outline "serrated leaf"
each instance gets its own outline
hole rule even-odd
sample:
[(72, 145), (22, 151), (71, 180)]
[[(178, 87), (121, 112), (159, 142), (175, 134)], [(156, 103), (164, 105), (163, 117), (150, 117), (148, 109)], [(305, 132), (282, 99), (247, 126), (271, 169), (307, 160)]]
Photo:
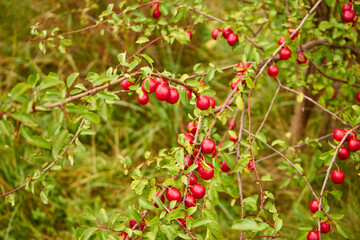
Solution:
[(142, 208), (150, 210), (152, 210), (156, 209), (153, 203), (152, 204), (149, 200), (142, 198), (139, 199), (139, 204)]

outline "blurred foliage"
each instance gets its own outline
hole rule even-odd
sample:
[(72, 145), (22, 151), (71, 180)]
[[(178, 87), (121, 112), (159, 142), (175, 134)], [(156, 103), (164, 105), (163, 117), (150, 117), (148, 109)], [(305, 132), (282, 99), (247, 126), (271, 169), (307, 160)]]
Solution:
[[(130, 188), (132, 179), (124, 173), (127, 168), (145, 160), (144, 155), (148, 150), (154, 158), (160, 149), (175, 146), (178, 134), (185, 131), (191, 106), (181, 106), (177, 108), (172, 105), (155, 101), (153, 95), (146, 107), (139, 106), (133, 96), (122, 95), (106, 111), (107, 120), (91, 127), (96, 134), (79, 136), (86, 150), (74, 154), (74, 164), (51, 170), (47, 175), (48, 204), (44, 204), (40, 197), (40, 187), (35, 188), (35, 194), (22, 189), (15, 194), (15, 207), (4, 199), (0, 199), (0, 238), (5, 240), (20, 239), (75, 239), (75, 229), (79, 226), (93, 224), (81, 216), (87, 207), (96, 211), (105, 207), (109, 213), (129, 214), (127, 206), (137, 204), (138, 195)], [(33, 41), (30, 27), (39, 23), (39, 31), (59, 28), (64, 33), (92, 25), (111, 1), (93, 0), (80, 1), (70, 0), (53, 1), (1, 0), (0, 5), (0, 53), (0, 95), (6, 96), (17, 83), (26, 81), (30, 74), (48, 75), (52, 71), (63, 79), (75, 71), (80, 73), (79, 82), (83, 82), (89, 72), (105, 73), (107, 68), (118, 65), (117, 55), (122, 52), (133, 53), (141, 47), (134, 42), (142, 34), (130, 31), (113, 33), (110, 29), (100, 27), (69, 35), (73, 45), (60, 52), (54, 48), (48, 48), (45, 54), (38, 50), (39, 41)], [(211, 31), (220, 25), (215, 22), (207, 22), (192, 26), (192, 18), (180, 21), (179, 26), (190, 26), (194, 36), (191, 42), (184, 45), (175, 42), (172, 46), (160, 40), (143, 51), (155, 60), (154, 67), (161, 71), (165, 69), (175, 73), (192, 75), (195, 63), (201, 63), (205, 66), (211, 63), (218, 67), (230, 65), (239, 61), (240, 54), (235, 54), (222, 38), (216, 42), (211, 39)], [(283, 239), (295, 239), (300, 225), (314, 225), (314, 220), (308, 208), (311, 197), (310, 190), (302, 185), (290, 185), (279, 189), (286, 171), (276, 168), (283, 160), (276, 156), (258, 165), (260, 175), (270, 173), (274, 181), (264, 182), (263, 188), (274, 193), (276, 205), (284, 224)], [(27, 151), (25, 141), (22, 137), (17, 144), (16, 129), (7, 136), (1, 135), (0, 150), (0, 191), (4, 193), (22, 184), (35, 169), (18, 154)], [(347, 162), (343, 168), (347, 177), (344, 185), (332, 187), (343, 191), (342, 202), (328, 197), (333, 212), (345, 214), (342, 224), (351, 235), (350, 239), (356, 239), (360, 234), (357, 224), (360, 220), (359, 196), (357, 192), (359, 177), (354, 172), (353, 163)], [(289, 130), (296, 99), (293, 94), (281, 91), (275, 102), (263, 131), (269, 143), (278, 138), (289, 142)], [(325, 141), (320, 144), (295, 150), (294, 158), (302, 159), (302, 166), (314, 188), (320, 189), (325, 174), (315, 158), (330, 148)], [(252, 94), (252, 121), (254, 129), (260, 125), (277, 87), (275, 82), (267, 78), (261, 78), (261, 87)], [(204, 1), (215, 17), (232, 12), (235, 7), (245, 9), (238, 17), (250, 22), (246, 34), (256, 31), (261, 24), (254, 21), (263, 17), (261, 10), (255, 13), (246, 11), (246, 3), (235, 1), (210, 0)], [(232, 222), (239, 217), (239, 205), (230, 206), (231, 196), (221, 192), (216, 208), (224, 239), (238, 239), (239, 232), (231, 230)], [(278, 38), (286, 32), (284, 1), (265, 1), (282, 9), (276, 20), (262, 29), (257, 41), (266, 48), (266, 52), (272, 52)], [(353, 99), (357, 90), (341, 88), (336, 84), (333, 88), (321, 89), (322, 97), (332, 111), (341, 110)], [(315, 138), (332, 131), (335, 123), (328, 121), (324, 133), (323, 112), (311, 107), (311, 118), (306, 124), (305, 136)], [(207, 84), (217, 90), (216, 100), (220, 102), (226, 97), (234, 72), (230, 70), (218, 75)], [(295, 64), (283, 62), (278, 65), (281, 69), (291, 69), (280, 74), (294, 88), (304, 83), (300, 71), (294, 76)], [(245, 174), (243, 178), (244, 198), (258, 193), (254, 175)], [(159, 183), (169, 177), (152, 166), (142, 168), (142, 175), (155, 177)], [(318, 51), (325, 55), (340, 55), (340, 49), (328, 54), (327, 47), (319, 47)], [(318, 78), (332, 87), (331, 82), (318, 74), (314, 74), (306, 81), (311, 84), (311, 78)], [(340, 95), (345, 96), (348, 100), (331, 99), (330, 92), (335, 90)], [(332, 65), (346, 64), (345, 59), (333, 58)], [(273, 153), (268, 150), (261, 150), (258, 158)], [(42, 120), (46, 126), (50, 121), (49, 116), (44, 116)], [(76, 130), (79, 122), (70, 127), (73, 134)], [(217, 129), (226, 130), (226, 125), (218, 124)], [(310, 40), (315, 31), (302, 38)], [(294, 17), (303, 16), (303, 12), (297, 12)], [(335, 232), (332, 239), (341, 239)], [(11, 145), (2, 145), (6, 141), (11, 141)], [(143, 9), (144, 14), (149, 15), (148, 9)], [(100, 29), (104, 29), (104, 35), (100, 35)], [(4, 104), (4, 96), (0, 105)]]

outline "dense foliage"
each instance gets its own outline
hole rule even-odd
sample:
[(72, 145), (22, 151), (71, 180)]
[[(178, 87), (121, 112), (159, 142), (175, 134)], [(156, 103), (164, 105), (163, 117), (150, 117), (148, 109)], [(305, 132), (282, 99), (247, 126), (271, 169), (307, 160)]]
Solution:
[(359, 199), (357, 191), (359, 181), (360, 143), (357, 136), (360, 119), (360, 78), (360, 57), (359, 28), (360, 1), (306, 0), (284, 1), (269, 0), (219, 1), (192, 0), (164, 1), (106, 1), (102, 0), (43, 2), (4, 0), (0, 7), (7, 10), (1, 17), (0, 120), (0, 173), (1, 205), (0, 238), (5, 239), (299, 239), (356, 239), (360, 234), (357, 223), (360, 219)]

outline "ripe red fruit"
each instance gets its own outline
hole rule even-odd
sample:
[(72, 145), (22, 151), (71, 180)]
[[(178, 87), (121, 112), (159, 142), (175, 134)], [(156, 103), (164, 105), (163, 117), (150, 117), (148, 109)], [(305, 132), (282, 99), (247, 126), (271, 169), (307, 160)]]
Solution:
[(345, 3), (342, 7), (342, 12), (344, 12), (348, 10), (351, 10), (352, 8), (352, 4), (350, 3)]
[(192, 94), (192, 92), (187, 88), (183, 86), (179, 88), (181, 89), (185, 89), (187, 93), (188, 99), (190, 99)]
[(210, 107), (214, 109), (216, 105), (216, 102), (214, 98), (210, 97), (208, 97), (210, 103)]
[(341, 141), (345, 135), (346, 133), (347, 132), (343, 129), (335, 129), (333, 132), (333, 138), (338, 141)]
[(128, 80), (125, 80), (121, 82), (120, 85), (123, 90), (129, 90), (129, 87), (135, 84), (133, 83)]
[(229, 130), (234, 130), (235, 129), (237, 125), (236, 121), (232, 120), (231, 119), (228, 123), (228, 126)]
[(343, 12), (343, 20), (346, 22), (352, 22), (355, 17), (355, 12), (352, 10), (345, 10), (347, 11)]
[(170, 91), (168, 99), (166, 101), (171, 104), (174, 104), (178, 102), (179, 98), (179, 93), (177, 89), (173, 88), (171, 88)]
[[(123, 233), (118, 234), (118, 237), (120, 237), (120, 239), (124, 239), (122, 240), (126, 239), (126, 237), (128, 237), (128, 234), (123, 232)], [(128, 238), (129, 239), (127, 240), (131, 240), (131, 238)], [(121, 238), (121, 237), (122, 237), (123, 238)]]
[(314, 230), (313, 230), (309, 232), (307, 236), (307, 240), (319, 240), (319, 232)]
[[(288, 29), (288, 33), (290, 37), (292, 33), (295, 32), (296, 29), (292, 27)], [(298, 37), (299, 32), (296, 32), (291, 38), (291, 40), (293, 40), (297, 37)]]
[(279, 53), (280, 57), (282, 60), (286, 60), (290, 58), (291, 56), (291, 52), (287, 47), (283, 47), (280, 51)]
[(138, 96), (138, 101), (141, 105), (145, 105), (147, 104), (149, 100), (149, 97), (146, 93), (142, 93), (144, 94)]
[[(160, 198), (161, 202), (164, 203), (165, 199), (164, 195), (163, 194)], [(158, 207), (158, 206), (155, 202), (154, 205), (157, 209)], [(156, 196), (159, 197), (157, 196), (161, 193), (159, 192), (157, 192)]]
[(223, 30), (222, 35), (226, 40), (230, 34), (233, 33), (233, 29), (230, 27), (231, 28), (227, 28)]
[(215, 158), (217, 154), (217, 152), (216, 147), (212, 153), (212, 158)]
[(197, 107), (201, 110), (206, 110), (208, 109), (210, 105), (210, 101), (208, 97), (204, 95), (203, 95), (199, 97), (198, 97), (196, 101), (196, 103)]
[(197, 129), (197, 126), (195, 122), (189, 122), (187, 125), (187, 132), (190, 133), (195, 134)]
[(303, 64), (307, 62), (307, 59), (305, 55), (303, 54), (305, 53), (298, 53), (297, 58), (297, 63), (299, 64)]
[(183, 226), (186, 227), (186, 220), (192, 218), (193, 218), (191, 214), (190, 216), (184, 217), (186, 218), (178, 219)]
[(153, 17), (155, 18), (159, 18), (161, 15), (161, 13), (158, 6), (156, 6), (153, 12)]
[(188, 30), (186, 30), (185, 33), (189, 35), (190, 40), (192, 40), (192, 36), (193, 38), (192, 33), (192, 32)]
[(287, 37), (283, 36), (278, 40), (278, 45), (282, 45), (286, 40), (286, 38)]
[[(309, 207), (312, 213), (314, 213), (318, 211), (319, 204), (318, 200), (314, 200), (310, 203)], [(322, 208), (321, 208), (322, 210), (324, 209)]]
[(254, 165), (254, 161), (252, 160), (251, 159), (247, 165), (247, 167), (251, 173), (255, 170)]
[(156, 88), (155, 93), (155, 97), (160, 101), (167, 101), (169, 99), (170, 93), (170, 88), (168, 86), (164, 85), (160, 85)]
[(327, 221), (323, 221), (325, 222), (321, 222), (320, 225), (321, 233), (328, 233), (330, 230), (330, 223)]
[[(347, 137), (346, 141), (349, 141), (351, 139), (356, 139), (357, 138), (357, 134), (354, 130), (353, 132), (350, 132), (350, 133)], [(350, 131), (350, 129), (346, 129), (345, 131), (346, 133)]]
[(220, 32), (221, 33), (222, 32), (221, 29), (217, 28), (213, 30), (212, 35), (212, 37), (215, 41), (216, 40)]
[(215, 147), (216, 144), (215, 144), (214, 140), (213, 140), (209, 138), (206, 138), (202, 141), (201, 146), (201, 151), (205, 154), (210, 154), (214, 151)]
[(241, 80), (242, 79), (238, 79), (234, 78), (237, 80), (233, 80), (231, 83), (231, 89), (234, 90), (238, 85), (238, 84)]
[(357, 138), (353, 138), (349, 140), (348, 143), (348, 150), (352, 152), (356, 152), (356, 151), (360, 150), (360, 140), (357, 139)]
[(333, 183), (337, 184), (341, 184), (344, 180), (345, 176), (344, 172), (340, 170), (334, 170), (331, 174), (331, 179), (333, 182)]
[(169, 84), (167, 80), (163, 78), (155, 78), (155, 83), (156, 81), (157, 85), (165, 85), (169, 86)]
[(268, 69), (267, 71), (269, 76), (271, 77), (275, 77), (277, 76), (279, 71), (277, 66), (275, 65), (271, 65)]
[[(132, 229), (137, 223), (137, 221), (135, 220), (130, 220), (130, 228)], [(145, 227), (145, 219), (142, 219), (142, 221), (140, 225), (142, 231)]]
[[(149, 94), (154, 92), (159, 84), (152, 78), (149, 77), (145, 79), (142, 83), (142, 88), (143, 92)], [(145, 85), (145, 83), (146, 85), (148, 81), (149, 87), (149, 91), (146, 90)]]
[(228, 37), (227, 36), (227, 41), (230, 46), (231, 46), (235, 45), (238, 41), (238, 35), (235, 33), (230, 33)]
[(171, 187), (167, 190), (166, 194), (166, 198), (167, 198), (169, 202), (174, 201), (180, 202), (181, 199), (181, 195), (180, 190), (173, 187)]
[[(189, 157), (191, 158), (189, 158), (187, 166), (185, 166), (185, 170), (187, 170), (189, 166), (191, 166), (193, 164), (193, 160), (194, 160), (192, 156)], [(186, 158), (188, 157), (184, 156), (184, 163), (185, 165)]]
[(236, 138), (232, 137), (229, 133), (229, 140), (233, 142), (237, 142), (238, 138), (236, 135)]
[(187, 194), (186, 197), (185, 202), (185, 206), (189, 208), (191, 207), (195, 207), (196, 205), (196, 200), (194, 196), (190, 194)]
[(358, 100), (360, 103), (360, 93), (359, 91), (356, 95), (357, 102)]
[[(184, 134), (185, 141), (188, 141), (191, 146), (193, 142), (193, 137), (192, 136), (188, 134)], [(179, 139), (178, 137), (178, 142), (179, 146), (184, 147), (179, 143)]]
[(194, 184), (190, 189), (191, 192), (196, 199), (202, 199), (205, 195), (206, 191), (204, 187), (200, 184)]
[(350, 153), (347, 147), (343, 146), (341, 146), (337, 155), (339, 159), (343, 160), (347, 159), (350, 155)]
[[(200, 177), (205, 180), (207, 180), (211, 179), (214, 175), (214, 170), (212, 165), (208, 163), (206, 165), (204, 168), (204, 166), (205, 163), (200, 163), (198, 168), (198, 172)], [(208, 170), (209, 169), (205, 169), (205, 167), (208, 168), (211, 168)]]
[(194, 173), (192, 173), (189, 180), (189, 185), (192, 186), (196, 184), (197, 184), (197, 180), (198, 182), (197, 177)]
[(237, 65), (237, 67), (241, 67), (243, 69), (241, 70), (237, 73), (241, 73), (241, 74), (245, 73), (248, 68), (249, 68), (249, 64), (247, 62), (246, 65), (241, 62), (240, 61)]
[(221, 162), (221, 169), (223, 172), (227, 172), (231, 170), (230, 169), (225, 160)]

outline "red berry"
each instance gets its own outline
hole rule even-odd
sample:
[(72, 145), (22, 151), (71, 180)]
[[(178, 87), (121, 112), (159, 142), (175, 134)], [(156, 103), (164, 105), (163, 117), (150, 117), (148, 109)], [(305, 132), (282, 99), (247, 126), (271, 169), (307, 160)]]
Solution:
[(173, 88), (171, 88), (170, 91), (168, 99), (166, 101), (171, 104), (174, 104), (178, 102), (179, 98), (179, 93), (177, 89)]
[(233, 29), (230, 27), (231, 28), (224, 29), (222, 35), (226, 40), (230, 34), (233, 33)]
[(307, 59), (305, 55), (303, 54), (305, 53), (298, 53), (297, 58), (297, 63), (299, 64), (303, 64), (307, 62)]
[(282, 60), (286, 60), (290, 58), (291, 56), (291, 52), (287, 47), (283, 47), (280, 51), (279, 53), (280, 57)]
[(360, 103), (360, 93), (359, 91), (356, 95), (357, 102), (358, 100)]
[(347, 147), (343, 146), (341, 146), (337, 155), (339, 159), (343, 160), (347, 159), (350, 155), (350, 153)]
[(236, 127), (237, 126), (236, 121), (232, 120), (231, 119), (228, 123), (228, 127), (230, 130), (234, 130)]
[(201, 146), (201, 151), (205, 154), (210, 154), (214, 151), (215, 147), (216, 144), (215, 144), (214, 140), (213, 140), (209, 138), (206, 138), (202, 141)]
[(345, 3), (342, 7), (342, 12), (344, 12), (348, 10), (351, 10), (352, 8), (352, 4), (350, 3)]
[(237, 142), (238, 138), (236, 135), (236, 138), (232, 137), (229, 133), (229, 140), (233, 142)]
[(331, 179), (333, 182), (333, 183), (337, 184), (341, 184), (344, 180), (345, 176), (344, 172), (340, 170), (334, 170), (331, 174)]
[(120, 83), (122, 89), (125, 90), (129, 90), (129, 87), (135, 84), (133, 83), (128, 80), (125, 80)]
[(155, 78), (155, 83), (156, 81), (157, 85), (165, 85), (169, 86), (169, 84), (167, 80), (163, 78)]
[[(350, 133), (347, 137), (346, 141), (349, 141), (351, 139), (356, 139), (357, 138), (357, 134), (354, 130), (353, 132), (350, 132)], [(346, 129), (346, 131), (345, 129), (346, 133), (350, 131), (352, 129)]]
[(325, 222), (321, 222), (320, 225), (321, 233), (328, 233), (330, 230), (330, 223), (327, 221), (323, 221)]
[[(205, 180), (207, 180), (211, 179), (214, 175), (214, 170), (212, 165), (208, 163), (207, 162), (205, 167), (204, 167), (205, 163), (200, 163), (198, 168), (198, 172), (200, 177)], [(206, 168), (210, 168), (209, 170), (204, 168), (206, 167)]]
[(227, 172), (231, 170), (230, 169), (225, 160), (221, 162), (221, 169), (223, 172)]
[[(160, 199), (162, 202), (163, 204), (165, 200), (165, 198), (163, 194), (160, 198)], [(155, 202), (154, 205), (157, 209), (158, 207), (158, 206)], [(157, 192), (156, 196), (159, 197), (157, 196), (161, 193), (159, 192)]]
[(192, 218), (193, 218), (191, 214), (190, 216), (184, 217), (186, 218), (178, 219), (183, 226), (186, 227), (186, 220)]
[[(295, 32), (296, 29), (292, 27), (288, 29), (288, 33), (290, 37), (292, 33)], [(300, 33), (296, 32), (291, 38), (291, 40), (294, 40), (297, 36), (298, 38), (298, 34)]]
[(243, 69), (241, 70), (237, 73), (241, 73), (241, 74), (245, 73), (248, 68), (249, 68), (249, 64), (247, 62), (246, 65), (241, 62), (240, 61), (237, 65), (237, 67), (241, 67)]
[[(191, 158), (189, 158), (187, 166), (185, 166), (185, 170), (187, 170), (189, 166), (191, 166), (193, 164), (193, 160), (194, 160), (192, 156), (189, 157)], [(184, 163), (185, 165), (185, 161), (187, 157), (185, 155), (184, 157)]]
[(156, 6), (153, 12), (153, 17), (155, 18), (159, 18), (161, 15), (161, 13), (158, 6)]
[(214, 98), (210, 97), (208, 97), (210, 103), (210, 107), (214, 109), (216, 105), (216, 102)]
[(212, 153), (212, 158), (215, 158), (217, 154), (217, 152), (216, 147)]
[[(318, 200), (314, 200), (310, 203), (309, 207), (312, 213), (314, 213), (318, 211), (319, 204)], [(322, 209), (323, 211), (323, 208)]]
[(197, 176), (193, 173), (192, 173), (189, 180), (189, 185), (192, 186), (196, 184), (197, 184), (198, 178), (197, 180)]
[(282, 45), (286, 40), (286, 38), (287, 37), (283, 36), (278, 40), (278, 45)]
[(355, 17), (355, 12), (352, 10), (346, 10), (343, 14), (343, 20), (346, 22), (352, 22)]
[[(137, 223), (137, 221), (135, 220), (130, 220), (130, 228), (132, 229)], [(145, 219), (142, 219), (142, 221), (140, 225), (142, 231), (145, 227)]]
[(149, 97), (146, 93), (142, 93), (144, 94), (138, 96), (138, 101), (141, 105), (145, 105), (147, 104), (149, 100)]
[(221, 29), (217, 28), (213, 30), (212, 35), (212, 37), (215, 41), (216, 40), (220, 32), (221, 33), (222, 32)]
[[(193, 142), (193, 137), (192, 136), (188, 134), (184, 134), (185, 141), (188, 141), (191, 146)], [(179, 143), (179, 139), (178, 137), (178, 142), (179, 146), (184, 147)]]
[[(125, 240), (126, 238), (127, 237), (128, 237), (128, 234), (126, 233), (122, 233), (118, 234), (118, 237), (121, 237), (119, 238)], [(127, 240), (131, 240), (131, 238), (127, 238), (129, 239)]]
[(179, 88), (181, 89), (185, 89), (187, 93), (188, 99), (192, 98), (191, 97), (192, 92), (187, 88), (182, 86), (182, 87)]
[(278, 67), (275, 65), (271, 65), (268, 69), (268, 75), (271, 77), (275, 77), (277, 76), (279, 71), (278, 72)]
[(189, 122), (187, 125), (187, 132), (190, 133), (195, 134), (197, 130), (197, 126), (195, 122)]
[(338, 141), (341, 141), (345, 135), (346, 133), (347, 132), (343, 129), (335, 129), (333, 132), (333, 138)]
[(190, 40), (192, 40), (192, 36), (193, 38), (192, 33), (192, 32), (188, 30), (184, 32), (189, 35)]
[(204, 187), (200, 184), (194, 184), (190, 189), (191, 192), (196, 199), (202, 199), (205, 195), (206, 191)]
[(309, 232), (307, 236), (307, 240), (319, 240), (319, 232), (314, 230), (313, 230)]
[[(149, 77), (145, 79), (142, 83), (142, 88), (143, 92), (149, 94), (154, 92), (159, 84), (152, 78)], [(149, 91), (146, 91), (145, 84), (149, 83), (147, 84), (149, 84)]]
[(247, 165), (247, 167), (251, 173), (255, 170), (254, 165), (254, 161), (252, 160), (251, 159)]
[(231, 84), (231, 89), (234, 90), (238, 85), (238, 83), (242, 80), (240, 79), (233, 78), (236, 79), (232, 81)]
[(353, 138), (349, 140), (348, 143), (348, 150), (352, 152), (356, 152), (356, 151), (360, 150), (360, 140), (357, 139), (357, 138)]
[(206, 110), (208, 109), (210, 105), (210, 101), (208, 97), (204, 95), (203, 95), (199, 97), (198, 97), (196, 101), (196, 103), (197, 107), (201, 110)]
[(195, 207), (196, 205), (196, 200), (194, 196), (190, 194), (187, 194), (186, 197), (185, 202), (185, 206), (189, 208), (191, 207)]
[(227, 36), (227, 41), (230, 46), (231, 46), (235, 45), (238, 41), (238, 35), (235, 33), (230, 33), (228, 37)]
[(180, 202), (181, 199), (181, 195), (180, 190), (173, 187), (171, 187), (167, 190), (166, 194), (166, 198), (167, 198), (169, 202), (174, 201)]

